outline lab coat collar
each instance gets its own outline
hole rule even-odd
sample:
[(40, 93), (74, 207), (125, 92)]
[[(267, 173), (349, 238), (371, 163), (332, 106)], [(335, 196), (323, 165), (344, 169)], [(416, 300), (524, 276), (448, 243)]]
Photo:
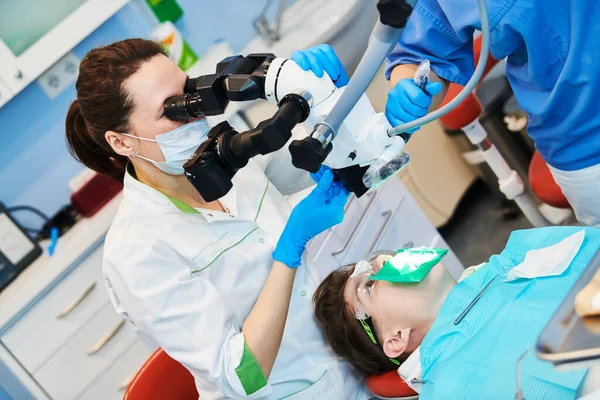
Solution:
[(238, 193), (238, 189), (234, 186), (224, 197), (219, 200), (227, 212), (222, 212), (218, 211), (192, 207), (185, 203), (171, 197), (137, 180), (132, 173), (133, 166), (128, 163), (124, 179), (124, 195), (130, 197), (142, 197), (154, 205), (160, 208), (170, 208), (175, 207), (183, 213), (201, 215), (208, 223), (225, 220), (231, 220), (237, 217), (238, 207), (237, 208)]
[(397, 370), (398, 374), (407, 384), (411, 388), (418, 393), (420, 392), (423, 382), (421, 381), (422, 375), (422, 370), (420, 356), (420, 345), (401, 365)]

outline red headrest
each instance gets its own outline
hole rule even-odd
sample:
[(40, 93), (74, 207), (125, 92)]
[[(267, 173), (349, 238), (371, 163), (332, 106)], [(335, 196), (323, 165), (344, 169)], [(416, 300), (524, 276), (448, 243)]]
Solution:
[(374, 375), (367, 377), (366, 382), (368, 387), (375, 395), (383, 397), (406, 397), (415, 396), (417, 393), (412, 390), (400, 377), (395, 370), (392, 370), (380, 375)]

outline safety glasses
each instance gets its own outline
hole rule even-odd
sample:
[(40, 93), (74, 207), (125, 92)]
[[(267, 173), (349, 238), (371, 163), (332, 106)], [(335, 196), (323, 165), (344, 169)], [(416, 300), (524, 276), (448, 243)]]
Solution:
[(371, 304), (371, 299), (374, 289), (375, 281), (368, 279), (375, 274), (375, 272), (370, 261), (362, 260), (356, 264), (354, 271), (350, 277), (350, 282), (356, 289), (356, 294), (357, 304), (353, 311), (356, 319), (361, 320), (368, 318), (370, 316)]

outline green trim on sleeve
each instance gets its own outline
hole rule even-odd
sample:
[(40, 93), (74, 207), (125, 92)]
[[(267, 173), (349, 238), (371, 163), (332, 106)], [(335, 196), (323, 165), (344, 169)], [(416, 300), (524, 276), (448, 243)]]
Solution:
[(253, 394), (267, 385), (267, 380), (254, 356), (247, 345), (247, 344), (244, 340), (244, 351), (240, 365), (235, 370), (245, 392), (248, 396)]

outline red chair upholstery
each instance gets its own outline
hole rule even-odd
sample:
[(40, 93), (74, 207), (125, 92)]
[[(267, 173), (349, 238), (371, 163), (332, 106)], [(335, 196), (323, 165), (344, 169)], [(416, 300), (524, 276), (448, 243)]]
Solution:
[[(460, 130), (477, 119), (483, 110), (483, 107), (475, 95), (471, 93), (454, 109), (447, 114), (441, 117), (440, 121), (444, 127), (450, 130)], [(451, 82), (445, 97), (440, 106), (440, 107), (445, 105), (457, 96), (464, 87)], [(489, 53), (483, 73), (482, 80), (489, 72), (499, 61), (494, 59)], [(475, 64), (477, 64), (481, 50), (481, 45), (482, 37), (480, 36), (474, 40), (474, 56)]]
[(162, 349), (158, 349), (141, 368), (135, 376), (125, 392), (124, 400), (198, 400), (199, 398), (193, 377), (187, 369), (167, 355)]
[(541, 156), (539, 152), (536, 151), (533, 156), (532, 160), (529, 167), (529, 180), (531, 188), (540, 201), (557, 208), (570, 208), (569, 202), (563, 194), (560, 188), (553, 178), (548, 166)]
[(368, 387), (377, 397), (384, 398), (404, 399), (413, 398), (418, 395), (402, 380), (395, 370), (393, 370), (382, 374), (369, 376), (366, 381)]

